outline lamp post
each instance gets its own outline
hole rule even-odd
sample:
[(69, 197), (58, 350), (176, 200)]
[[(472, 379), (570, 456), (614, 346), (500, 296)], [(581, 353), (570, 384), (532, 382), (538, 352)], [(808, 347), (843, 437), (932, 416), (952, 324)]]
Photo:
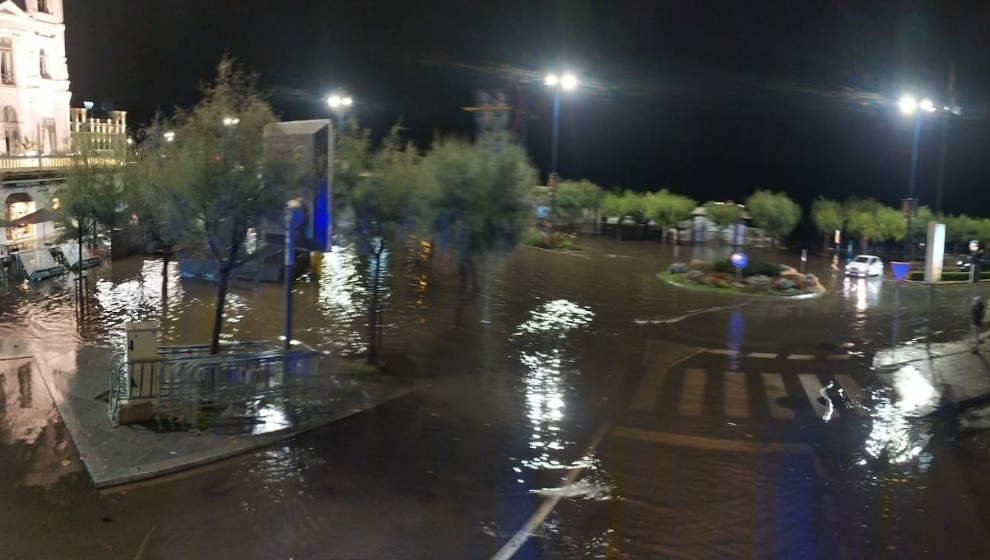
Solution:
[(344, 124), (344, 114), (352, 107), (354, 102), (353, 97), (345, 93), (338, 92), (329, 94), (326, 101), (330, 109), (337, 117), (338, 125), (338, 136), (343, 132)]
[(548, 74), (544, 80), (544, 84), (554, 90), (552, 124), (552, 143), (551, 164), (547, 182), (551, 192), (549, 219), (549, 227), (552, 232), (555, 209), (555, 200), (559, 137), (559, 117), (562, 91), (571, 91), (577, 88), (579, 83), (575, 74), (568, 72), (559, 76), (553, 73)]
[(921, 116), (926, 113), (932, 113), (936, 111), (935, 105), (931, 99), (925, 98), (918, 102), (913, 95), (903, 95), (898, 102), (898, 106), (902, 114), (909, 117), (913, 116), (913, 128), (912, 151), (909, 174), (905, 244), (905, 254), (909, 263), (913, 256), (913, 243), (910, 238), (913, 207), (912, 209), (917, 169), (918, 152), (921, 126)]

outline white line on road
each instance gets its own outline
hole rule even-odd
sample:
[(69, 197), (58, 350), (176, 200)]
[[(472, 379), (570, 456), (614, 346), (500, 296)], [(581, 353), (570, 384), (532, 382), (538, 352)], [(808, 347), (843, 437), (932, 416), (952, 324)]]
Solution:
[(753, 358), (770, 359), (774, 359), (778, 357), (779, 353), (753, 352), (748, 354), (748, 357)]
[[(491, 560), (509, 560), (525, 543), (534, 532), (543, 522), (559, 501), (562, 495), (557, 493), (546, 498), (522, 528), (513, 535), (497, 552)], [(610, 424), (604, 424), (596, 433), (586, 449), (585, 456), (592, 456), (600, 442), (608, 432), (610, 428)], [(570, 470), (564, 482), (564, 487), (574, 483), (583, 471), (583, 467), (576, 467)]]
[(653, 443), (658, 443), (677, 446), (716, 451), (751, 452), (775, 452), (793, 454), (812, 454), (813, 450), (810, 445), (797, 443), (757, 442), (703, 437), (652, 431), (618, 426), (612, 432), (612, 436)]
[(688, 369), (685, 373), (681, 395), (681, 399), (678, 406), (678, 414), (684, 416), (701, 416), (703, 412), (707, 372), (702, 369)]
[(748, 418), (750, 414), (748, 394), (746, 384), (746, 376), (744, 372), (726, 371), (724, 378), (725, 412), (727, 417), (737, 419)]
[(720, 355), (735, 355), (739, 354), (739, 350), (721, 349), (709, 349), (708, 353)]
[(648, 370), (634, 395), (630, 408), (631, 410), (640, 411), (653, 411), (668, 370), (707, 350), (704, 348), (700, 348), (688, 355), (668, 365), (651, 367), (647, 364)]
[(850, 359), (851, 356), (848, 354), (833, 354), (828, 356), (827, 357), (828, 360), (846, 360)]
[(814, 360), (815, 356), (811, 354), (789, 354), (786, 359), (791, 360)]
[(762, 379), (768, 401), (771, 417), (775, 419), (795, 419), (794, 411), (779, 404), (778, 400), (787, 397), (786, 389), (781, 375), (773, 373), (761, 373)]

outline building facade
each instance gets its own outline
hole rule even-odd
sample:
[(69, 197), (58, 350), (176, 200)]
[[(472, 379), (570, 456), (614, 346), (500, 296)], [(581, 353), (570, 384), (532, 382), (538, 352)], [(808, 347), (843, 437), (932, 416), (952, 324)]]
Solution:
[(0, 219), (8, 223), (0, 229), (0, 256), (13, 250), (36, 248), (53, 240), (57, 233), (53, 223), (8, 224), (44, 208), (57, 209), (59, 188), (63, 181), (64, 171), (72, 162), (73, 152), (101, 152), (112, 158), (126, 152), (126, 112), (113, 110), (103, 117), (96, 117), (89, 108), (70, 109), (71, 95), (65, 44), (63, 0), (1, 0), (0, 5), (0, 177), (2, 181), (0, 188)]

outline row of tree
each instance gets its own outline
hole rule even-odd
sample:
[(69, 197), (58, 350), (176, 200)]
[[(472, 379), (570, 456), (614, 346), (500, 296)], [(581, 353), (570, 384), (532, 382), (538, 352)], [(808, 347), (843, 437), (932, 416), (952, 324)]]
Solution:
[(959, 245), (966, 246), (970, 240), (978, 240), (983, 244), (990, 243), (990, 219), (973, 218), (965, 215), (935, 215), (928, 207), (922, 206), (914, 210), (909, 230), (903, 210), (887, 206), (873, 199), (851, 198), (843, 202), (819, 198), (812, 204), (811, 217), (815, 227), (824, 238), (826, 246), (830, 243), (836, 230), (844, 230), (846, 235), (860, 240), (864, 251), (870, 242), (899, 242), (907, 239), (912, 243), (923, 243), (927, 237), (927, 227), (930, 220), (946, 223), (946, 242), (952, 244), (954, 252), (958, 252)]
[[(604, 216), (621, 220), (628, 218), (645, 227), (652, 222), (662, 227), (662, 239), (668, 229), (691, 216), (699, 204), (694, 199), (662, 189), (655, 192), (641, 192), (625, 191), (621, 193), (604, 192), (601, 188), (587, 180), (577, 181), (563, 181), (557, 186), (556, 199), (556, 218), (563, 222), (572, 224), (586, 217), (589, 211), (596, 216), (599, 211)], [(749, 216), (755, 226), (762, 228), (774, 239), (790, 234), (800, 221), (802, 214), (801, 207), (784, 194), (758, 190), (746, 200), (745, 206), (729, 202), (724, 203), (711, 201), (704, 203), (705, 215), (718, 226), (728, 226), (745, 215)]]
[[(271, 107), (257, 90), (255, 78), (226, 59), (220, 63), (216, 80), (204, 89), (203, 99), (192, 109), (178, 109), (170, 119), (161, 118), (142, 131), (129, 164), (121, 167), (96, 166), (97, 158), (82, 154), (70, 169), (59, 201), (66, 228), (79, 238), (99, 224), (111, 228), (125, 218), (138, 223), (166, 260), (161, 273), (164, 297), (168, 262), (178, 252), (210, 256), (216, 263), (217, 291), (211, 351), (218, 352), (229, 280), (234, 270), (261, 255), (247, 246), (250, 232), (262, 237), (265, 230), (279, 231), (286, 202), (299, 193), (301, 177), (295, 162), (280, 160), (264, 150), (263, 130), (277, 119)], [(530, 192), (538, 177), (524, 150), (499, 132), (471, 141), (455, 138), (441, 139), (425, 152), (402, 140), (398, 125), (376, 146), (369, 133), (351, 120), (334, 151), (333, 203), (340, 234), (347, 236), (371, 263), (369, 315), (369, 362), (378, 363), (380, 306), (381, 255), (395, 239), (412, 232), (436, 239), (439, 248), (455, 256), (463, 279), (475, 279), (475, 259), (514, 247), (532, 211)]]

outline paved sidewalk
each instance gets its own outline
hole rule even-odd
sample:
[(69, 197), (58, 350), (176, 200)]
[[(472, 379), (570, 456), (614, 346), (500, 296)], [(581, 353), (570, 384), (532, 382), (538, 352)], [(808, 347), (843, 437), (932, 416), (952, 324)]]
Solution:
[(990, 333), (981, 334), (980, 353), (972, 353), (971, 340), (926, 345), (922, 343), (902, 346), (881, 351), (875, 355), (873, 364), (879, 373), (897, 392), (903, 402), (915, 415), (926, 415), (949, 406), (961, 411), (980, 404), (990, 403)]
[(145, 425), (110, 426), (107, 416), (108, 371), (111, 349), (98, 347), (83, 347), (76, 352), (74, 369), (49, 368), (39, 357), (24, 354), (11, 343), (5, 348), (0, 348), (0, 361), (30, 369), (43, 380), (74, 442), (82, 460), (97, 487), (107, 487), (154, 477), (199, 466), (267, 445), (374, 407), (404, 395), (417, 387), (413, 382), (387, 376), (336, 378), (321, 394), (307, 394), (306, 403), (291, 402), (289, 407), (276, 404), (254, 424), (238, 429), (222, 426), (199, 431), (157, 431)]

